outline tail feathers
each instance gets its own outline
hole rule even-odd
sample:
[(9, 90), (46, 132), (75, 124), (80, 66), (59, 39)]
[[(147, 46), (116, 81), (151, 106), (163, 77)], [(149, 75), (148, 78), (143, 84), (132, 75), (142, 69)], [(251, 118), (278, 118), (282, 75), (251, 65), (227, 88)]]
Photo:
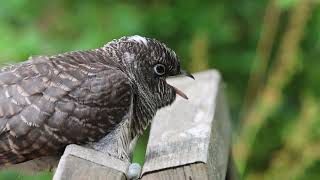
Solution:
[(3, 166), (14, 164), (15, 164), (25, 161), (25, 158), (22, 156), (16, 154), (12, 152), (6, 152), (4, 153), (0, 153), (0, 167)]
[(2, 132), (4, 133), (0, 134), (0, 167), (7, 165), (14, 164), (25, 161), (26, 159), (24, 156), (20, 155), (14, 150), (11, 147), (9, 141), (9, 133), (7, 132)]

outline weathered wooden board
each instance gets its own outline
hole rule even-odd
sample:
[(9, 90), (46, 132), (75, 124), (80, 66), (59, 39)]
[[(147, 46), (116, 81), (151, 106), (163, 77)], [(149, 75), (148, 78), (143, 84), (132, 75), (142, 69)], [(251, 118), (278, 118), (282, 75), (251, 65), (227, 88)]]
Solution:
[(66, 149), (63, 156), (61, 158), (53, 179), (56, 180), (79, 180), (83, 179), (102, 180), (106, 179), (113, 180), (119, 180), (126, 179), (125, 172), (126, 174), (129, 164), (128, 162), (124, 162), (100, 152), (89, 148), (76, 145), (69, 145)]
[[(143, 175), (142, 179), (194, 179), (207, 179), (224, 180), (226, 175), (231, 139), (231, 128), (229, 116), (225, 98), (223, 93), (224, 89), (219, 73), (216, 71), (207, 71), (195, 75), (196, 80), (192, 81), (184, 78), (178, 78), (168, 82), (177, 87), (186, 93), (189, 97), (188, 101), (178, 97), (173, 105), (158, 112), (152, 124), (148, 144), (146, 156), (146, 161), (143, 168)], [(188, 178), (185, 173), (188, 172)]]
[(146, 174), (142, 179), (145, 180), (209, 180), (207, 174), (207, 170), (208, 172), (207, 166), (203, 163), (196, 163), (192, 164), (188, 164), (183, 166), (175, 167), (168, 169), (158, 171), (155, 173)]
[(56, 173), (56, 174), (53, 179), (66, 180), (119, 180), (125, 180), (126, 176), (121, 172), (111, 168), (83, 159), (73, 155), (69, 155), (65, 157), (65, 161), (64, 166), (62, 170), (64, 172)]

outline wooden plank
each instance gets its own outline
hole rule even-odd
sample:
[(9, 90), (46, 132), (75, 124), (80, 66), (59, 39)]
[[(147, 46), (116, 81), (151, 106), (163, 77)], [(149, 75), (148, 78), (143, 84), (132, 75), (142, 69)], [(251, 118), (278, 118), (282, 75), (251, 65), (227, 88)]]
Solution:
[(54, 179), (67, 180), (108, 180), (106, 179), (113, 180), (124, 180), (126, 179), (125, 175), (121, 172), (111, 168), (86, 160), (73, 155), (67, 155), (65, 161), (66, 161), (64, 165), (66, 168), (62, 169), (65, 171), (60, 174), (60, 178), (55, 175)]
[(207, 179), (224, 180), (226, 175), (231, 138), (231, 128), (228, 111), (224, 94), (224, 88), (222, 84), (221, 77), (217, 71), (207, 71), (195, 75), (196, 80), (192, 81), (178, 78), (168, 82), (177, 87), (186, 93), (189, 97), (188, 101), (178, 98), (172, 106), (165, 108), (157, 113), (157, 115), (153, 121), (150, 133), (142, 179), (192, 179)]
[(152, 173), (144, 175), (142, 179), (145, 180), (208, 180), (207, 171), (207, 166), (203, 163), (195, 163), (193, 164), (188, 164), (183, 166), (170, 168), (171, 169), (160, 170), (155, 173)]
[(68, 145), (65, 151), (63, 156), (61, 158), (53, 179), (54, 180), (75, 180), (82, 179), (103, 180), (105, 179), (118, 180), (127, 179), (125, 174), (129, 165), (128, 161), (127, 163), (120, 160), (93, 149), (88, 148), (76, 145)]

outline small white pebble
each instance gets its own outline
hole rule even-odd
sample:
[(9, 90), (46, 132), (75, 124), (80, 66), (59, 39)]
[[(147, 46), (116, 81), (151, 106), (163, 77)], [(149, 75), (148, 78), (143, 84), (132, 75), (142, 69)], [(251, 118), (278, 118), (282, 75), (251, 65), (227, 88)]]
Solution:
[(140, 178), (141, 171), (142, 169), (141, 170), (141, 165), (137, 163), (134, 163), (130, 164), (127, 175), (128, 179), (132, 180), (136, 180)]

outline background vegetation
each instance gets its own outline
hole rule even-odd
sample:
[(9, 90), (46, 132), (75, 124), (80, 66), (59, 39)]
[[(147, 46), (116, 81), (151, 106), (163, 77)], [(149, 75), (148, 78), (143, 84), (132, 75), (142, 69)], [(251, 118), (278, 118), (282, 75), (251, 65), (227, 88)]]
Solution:
[[(239, 0), (178, 0), (174, 1), (164, 0), (115, 1), (109, 0), (57, 0), (53, 1), (27, 0), (2, 0), (0, 7), (0, 60), (2, 64), (12, 63), (27, 59), (29, 55), (52, 54), (74, 50), (96, 48), (115, 38), (136, 34), (156, 38), (166, 43), (181, 56), (183, 67), (194, 72), (216, 67), (221, 72), (228, 87), (228, 95), (234, 126), (234, 155), (240, 172), (244, 179), (320, 179), (320, 59), (320, 15), (319, 0), (261, 0), (257, 1)], [(0, 175), (0, 179), (33, 179), (34, 177), (21, 175), (13, 172), (3, 171)], [(141, 145), (134, 160), (141, 162), (143, 153)], [(48, 173), (41, 173), (37, 179), (50, 179), (52, 175)]]

